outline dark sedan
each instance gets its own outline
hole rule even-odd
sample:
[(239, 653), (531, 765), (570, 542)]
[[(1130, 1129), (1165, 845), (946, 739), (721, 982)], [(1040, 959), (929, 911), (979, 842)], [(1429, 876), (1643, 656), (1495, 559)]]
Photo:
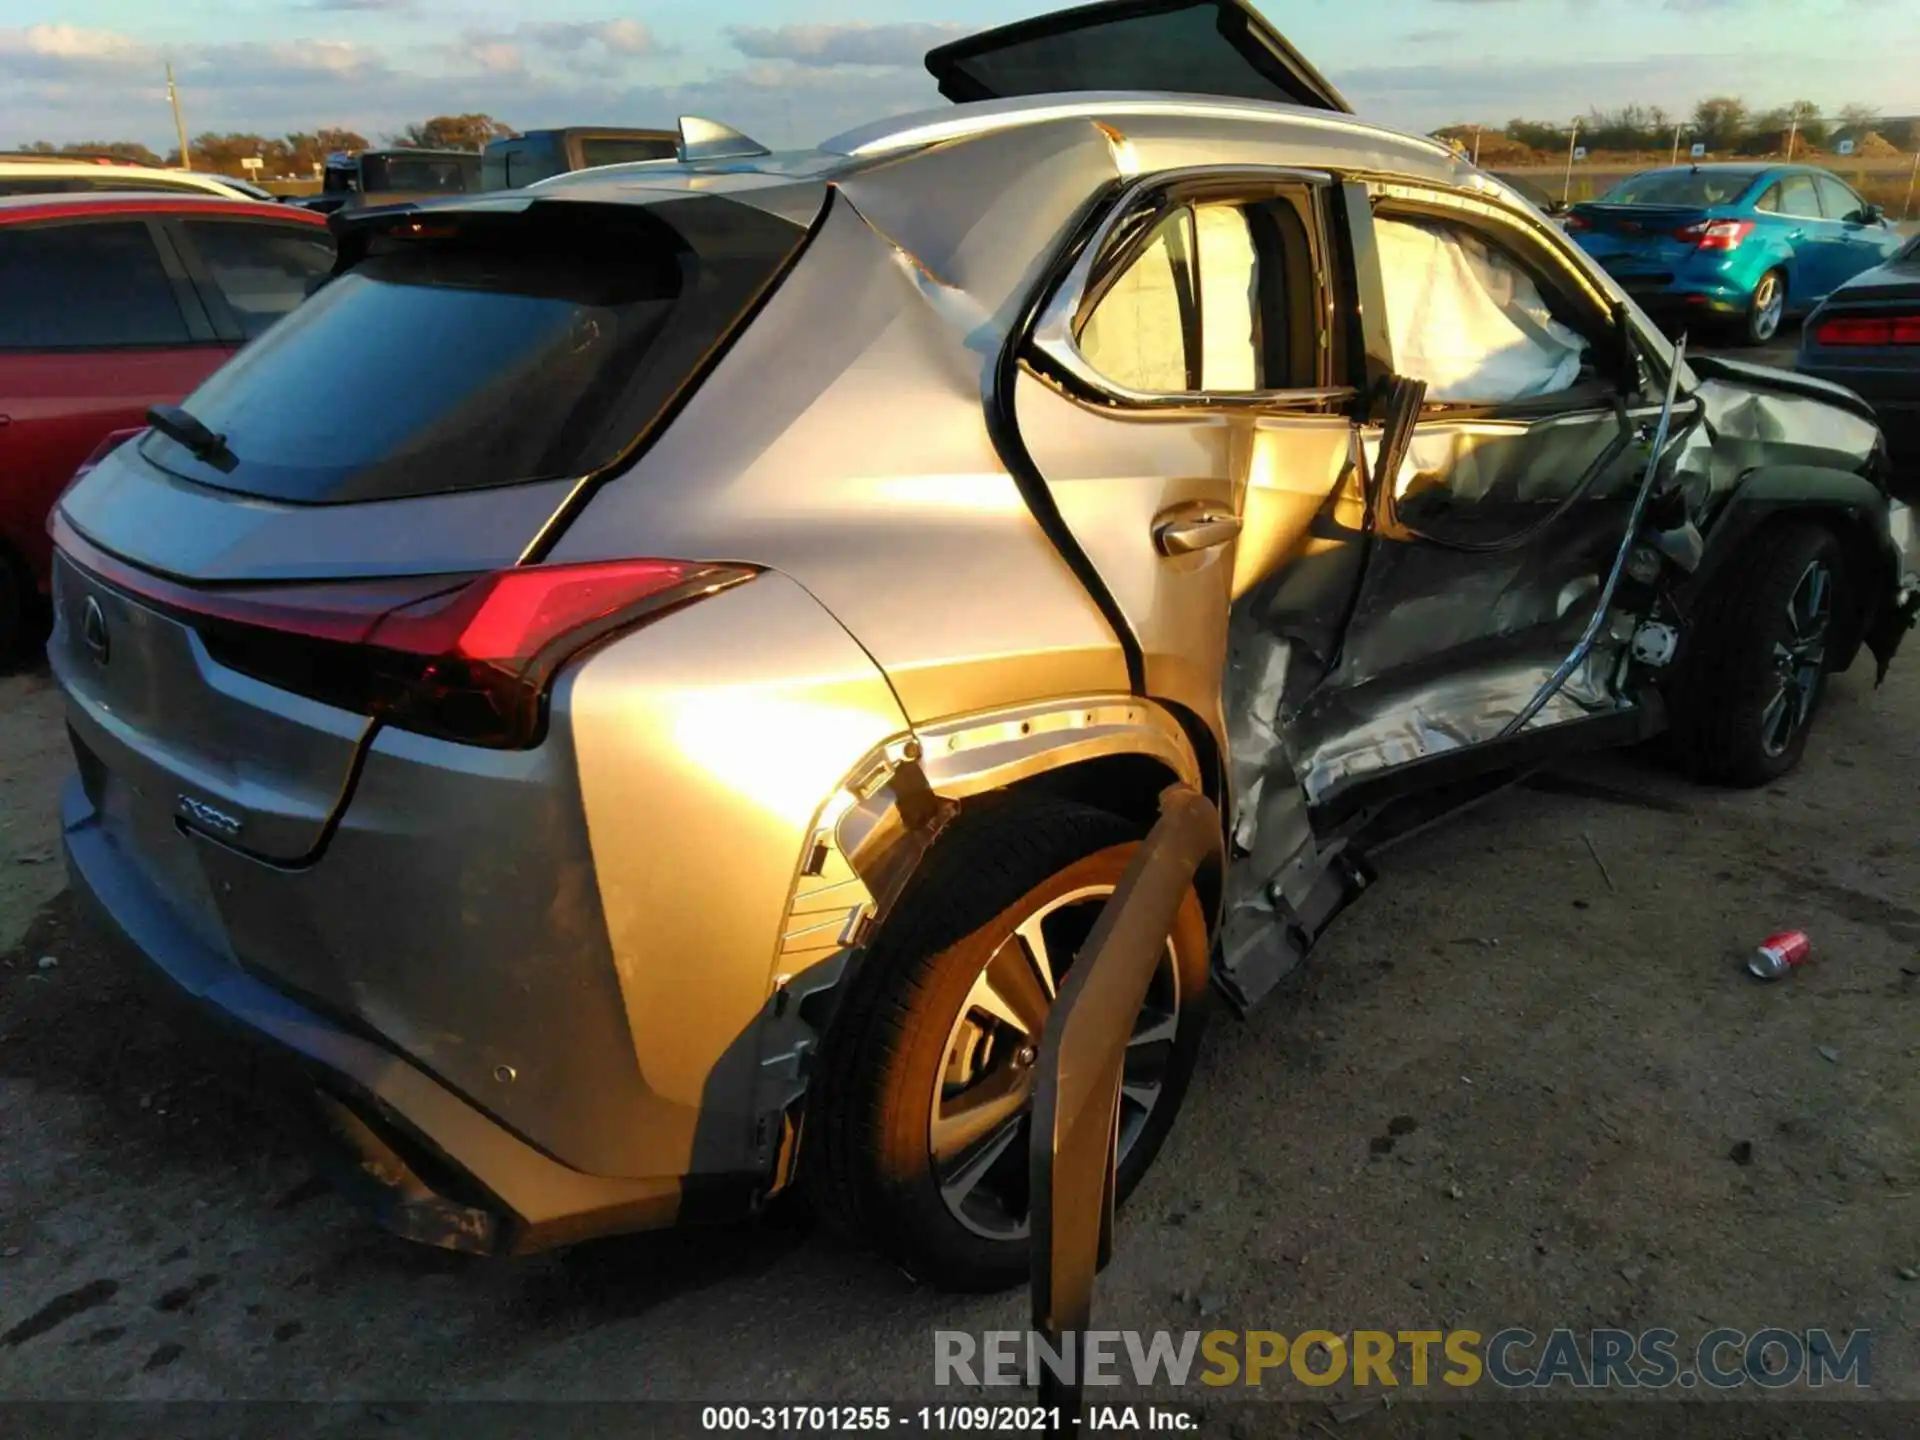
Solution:
[(1835, 290), (1811, 315), (1803, 330), (1796, 368), (1853, 389), (1872, 405), (1883, 429), (1896, 474), (1920, 478), (1920, 237), (1915, 237), (1887, 263), (1864, 272)]

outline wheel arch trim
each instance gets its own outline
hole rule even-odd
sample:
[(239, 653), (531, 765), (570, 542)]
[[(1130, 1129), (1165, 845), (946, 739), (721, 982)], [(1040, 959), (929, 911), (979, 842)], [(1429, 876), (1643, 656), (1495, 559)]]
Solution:
[[(1065, 697), (945, 718), (902, 734), (869, 752), (821, 807), (798, 866), (774, 960), (770, 1015), (792, 1018), (791, 1042), (762, 1048), (762, 1075), (783, 1082), (764, 1096), (763, 1113), (779, 1110), (788, 1118), (770, 1188), (781, 1189), (791, 1180), (799, 1149), (795, 1118), (806, 1086), (807, 1053), (826, 1041), (835, 1008), (869, 941), (963, 802), (991, 793), (1015, 791), (1110, 761), (1140, 761), (1160, 773), (1144, 818), (1150, 826), (1161, 790), (1173, 784), (1204, 792), (1213, 780), (1179, 716), (1155, 701), (1116, 692)], [(1210, 871), (1209, 923), (1215, 924), (1221, 883)]]
[(1889, 498), (1867, 478), (1856, 473), (1820, 466), (1778, 465), (1758, 468), (1748, 473), (1724, 503), (1707, 533), (1707, 548), (1700, 565), (1689, 578), (1682, 602), (1687, 613), (1720, 577), (1725, 566), (1763, 528), (1784, 518), (1826, 522), (1835, 532), (1862, 581), (1857, 592), (1854, 617), (1835, 648), (1838, 669), (1851, 664), (1879, 606), (1890, 601), (1898, 581), (1899, 558), (1888, 530)]

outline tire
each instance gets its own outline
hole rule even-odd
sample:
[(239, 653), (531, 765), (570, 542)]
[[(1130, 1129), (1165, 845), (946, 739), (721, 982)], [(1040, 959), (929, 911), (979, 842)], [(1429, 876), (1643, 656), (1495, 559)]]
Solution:
[[(1138, 846), (1139, 828), (1104, 811), (1060, 801), (1001, 798), (964, 809), (935, 847), (884, 926), (854, 981), (811, 1093), (801, 1165), (807, 1189), (822, 1216), (854, 1240), (878, 1249), (916, 1278), (950, 1291), (998, 1291), (1026, 1282), (1030, 1262), (1025, 1207), (1030, 1098), (1020, 1110), (1021, 1073), (1035, 1058), (1040, 1038), (981, 1009), (988, 962), (1007, 967), (1028, 955), (1012, 937), (1014, 927), (1033, 917), (1060, 974)], [(1123, 1108), (1117, 1194), (1123, 1199), (1146, 1171), (1170, 1128), (1194, 1069), (1207, 1007), (1209, 936), (1199, 900), (1189, 893), (1138, 1025)], [(1002, 1010), (1026, 1013), (1020, 985), (1002, 982)], [(994, 972), (1033, 980), (1033, 970)]]
[(1844, 557), (1838, 538), (1823, 526), (1790, 522), (1761, 530), (1729, 564), (1729, 571), (1704, 598), (1677, 659), (1677, 681), (1670, 696), (1674, 750), (1686, 770), (1701, 782), (1741, 787), (1764, 785), (1791, 771), (1800, 760), (1824, 690), (1833, 617), (1844, 612)]
[(1766, 272), (1757, 283), (1741, 326), (1741, 340), (1748, 346), (1766, 345), (1778, 335), (1784, 315), (1787, 298), (1786, 276), (1777, 268)]

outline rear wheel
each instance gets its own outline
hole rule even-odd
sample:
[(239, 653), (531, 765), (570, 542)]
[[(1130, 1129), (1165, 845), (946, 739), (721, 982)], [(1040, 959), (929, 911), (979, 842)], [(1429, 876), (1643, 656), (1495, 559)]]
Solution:
[[(1052, 999), (1138, 846), (1138, 828), (1105, 812), (1062, 802), (1008, 800), (962, 815), (939, 843), (877, 940), (853, 988), (813, 1095), (804, 1165), (815, 1202), (848, 1234), (874, 1245), (920, 1279), (953, 1290), (997, 1290), (1020, 1284), (1028, 1274), (1028, 1150), (1037, 1056)], [(1206, 997), (1208, 936), (1199, 900), (1189, 895), (1136, 1023), (1127, 1058), (1120, 1117), (1118, 1187), (1122, 1198), (1145, 1172), (1171, 1126), (1196, 1061)]]
[(1764, 345), (1775, 338), (1783, 321), (1787, 295), (1785, 275), (1775, 268), (1762, 276), (1753, 293), (1743, 325), (1743, 339), (1749, 345)]
[(1729, 565), (1731, 571), (1704, 600), (1688, 634), (1673, 696), (1673, 739), (1682, 762), (1696, 779), (1745, 787), (1764, 784), (1792, 770), (1799, 761), (1824, 691), (1833, 621), (1845, 600), (1842, 549), (1836, 537), (1824, 527), (1802, 523), (1782, 525), (1763, 531)]

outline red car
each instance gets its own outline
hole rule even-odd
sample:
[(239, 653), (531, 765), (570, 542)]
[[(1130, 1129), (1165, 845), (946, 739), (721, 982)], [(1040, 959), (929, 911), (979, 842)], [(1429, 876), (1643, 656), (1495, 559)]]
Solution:
[(0, 426), (0, 661), (16, 652), (48, 586), (51, 547), (45, 524), (53, 502), (82, 465), (145, 424), (148, 406), (178, 402), (240, 347), (298, 304), (333, 264), (333, 244), (323, 219), (288, 207), (181, 194), (128, 192), (0, 197)]

